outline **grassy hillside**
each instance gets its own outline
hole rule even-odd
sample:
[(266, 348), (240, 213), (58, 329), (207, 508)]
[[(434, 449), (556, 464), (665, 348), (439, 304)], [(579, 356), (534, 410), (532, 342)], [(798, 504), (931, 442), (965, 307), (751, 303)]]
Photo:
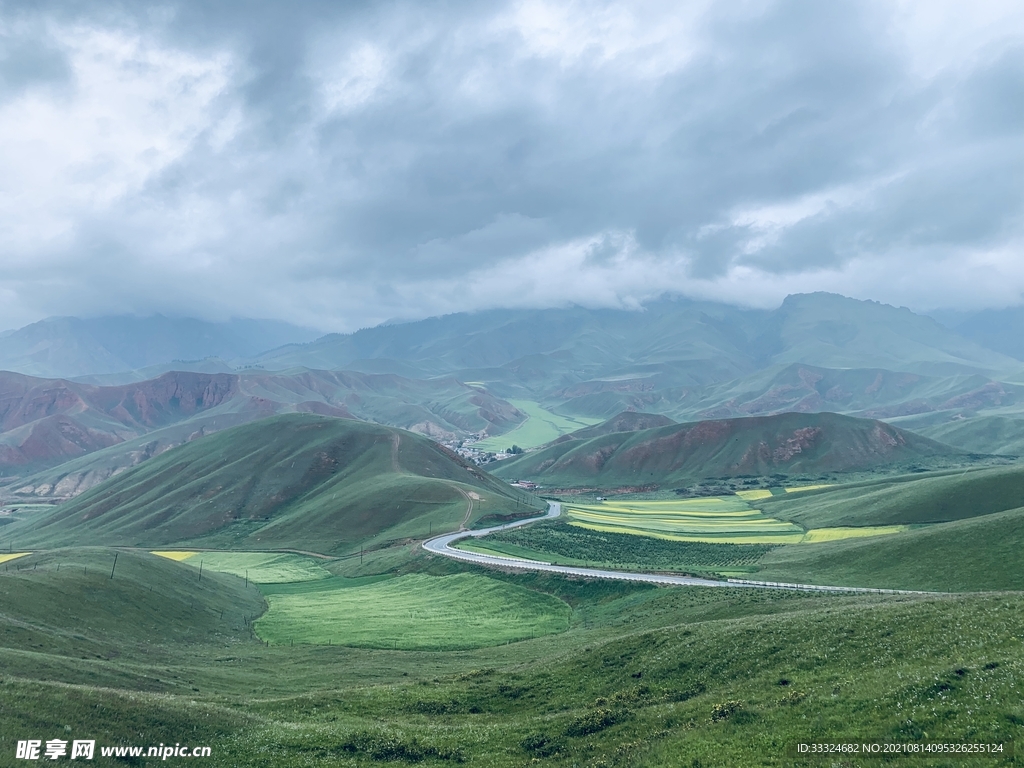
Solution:
[[(0, 572), (0, 590), (18, 597), (5, 603), (0, 648), (0, 753), (11, 755), (17, 738), (95, 738), (98, 745), (180, 743), (212, 745), (211, 766), (363, 766), (384, 764), (473, 765), (501, 768), (531, 764), (558, 766), (807, 766), (787, 753), (797, 740), (911, 741), (1021, 741), (1024, 723), (1018, 688), (1024, 668), (1019, 639), (1024, 633), (1024, 600), (1017, 594), (940, 597), (854, 597), (724, 589), (669, 589), (488, 573), (513, 593), (530, 592), (538, 605), (556, 601), (569, 626), (557, 635), (455, 652), (376, 649), (260, 642), (249, 634), (243, 611), (259, 611), (259, 592), (231, 576), (211, 575), (198, 582), (195, 568), (150, 556), (119, 553), (125, 578), (93, 575), (112, 560), (109, 550), (79, 553), (60, 553), (73, 568), (47, 560), (34, 569)], [(991, 758), (949, 760), (915, 756), (885, 764), (915, 766), (993, 766)], [(439, 596), (454, 564), (420, 559), (418, 582), (437, 581)], [(1018, 756), (1000, 765), (1024, 765)]]
[(660, 414), (653, 414), (625, 411), (603, 422), (583, 428), (562, 436), (553, 442), (562, 443), (577, 440), (585, 440), (613, 433), (638, 431), (673, 425), (674, 421), (668, 417)]
[[(175, 371), (149, 380), (114, 386), (94, 386), (76, 382), (40, 379), (0, 372), (0, 478), (10, 477), (5, 495), (68, 497), (86, 489), (96, 482), (189, 439), (279, 413), (306, 412), (385, 424), (436, 437), (454, 437), (506, 431), (526, 419), (526, 415), (501, 399), (450, 377), (416, 380), (388, 374), (377, 375), (331, 371), (301, 371), (277, 375), (254, 370), (240, 374), (206, 374)], [(589, 422), (567, 421), (570, 429)]]
[(220, 432), (169, 451), (111, 479), (49, 513), (20, 520), (4, 528), (22, 546), (96, 543), (154, 548), (188, 544), (225, 549), (293, 548), (328, 553), (345, 553), (383, 541), (454, 529), (488, 515), (503, 515), (543, 506), (538, 500), (513, 490), (427, 439), (400, 430), (348, 420), (293, 413)]
[(1014, 414), (1000, 415), (978, 415), (972, 418), (951, 418), (959, 414), (953, 414), (937, 423), (923, 424), (918, 432), (933, 439), (971, 451), (995, 453), (1016, 456), (1024, 456), (1024, 415), (1018, 412)]
[(52, 677), (71, 684), (125, 686), (140, 690), (191, 690), (191, 685), (178, 674), (165, 675), (152, 669), (116, 667), (103, 663), (127, 655), (151, 654), (154, 659), (186, 651), (193, 646), (247, 643), (250, 636), (249, 619), (264, 612), (265, 602), (257, 589), (234, 577), (205, 572), (200, 581), (195, 570), (147, 553), (117, 551), (107, 549), (79, 548), (31, 554), (0, 566), (1, 611), (0, 650), (5, 670), (18, 669), (21, 675)]
[(768, 515), (794, 521), (805, 527), (890, 525), (944, 522), (994, 513), (1024, 506), (1024, 466), (1010, 466), (919, 476), (913, 475), (804, 492), (798, 495), (761, 499), (756, 503)]
[(835, 472), (889, 468), (961, 457), (956, 449), (879, 422), (826, 413), (816, 414), (787, 413), (774, 416), (710, 421), (657, 428), (630, 433), (615, 433), (580, 442), (564, 442), (499, 464), (494, 473), (507, 478), (529, 478), (546, 486), (563, 487), (597, 486), (602, 487), (655, 485), (680, 486), (708, 477)]
[(777, 548), (763, 558), (756, 579), (798, 582), (810, 580), (822, 584), (945, 591), (1024, 590), (1024, 573), (1018, 566), (1024, 545), (1024, 508), (930, 526), (881, 537)]

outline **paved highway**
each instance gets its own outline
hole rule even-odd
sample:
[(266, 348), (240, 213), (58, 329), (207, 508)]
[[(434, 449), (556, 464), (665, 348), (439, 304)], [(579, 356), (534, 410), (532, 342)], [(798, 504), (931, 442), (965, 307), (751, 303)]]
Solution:
[(666, 585), (685, 586), (765, 588), (809, 591), (896, 594), (935, 594), (931, 593), (865, 588), (855, 588), (731, 579), (723, 581), (684, 576), (610, 570), (558, 565), (547, 562), (495, 555), (485, 555), (452, 548), (451, 544), (461, 539), (482, 537), (494, 532), (530, 524), (547, 519), (557, 518), (561, 513), (561, 505), (557, 502), (549, 502), (549, 510), (545, 515), (478, 530), (463, 530), (429, 539), (422, 544), (425, 549), (435, 554), (487, 566), (559, 573), (573, 576), (643, 582)]

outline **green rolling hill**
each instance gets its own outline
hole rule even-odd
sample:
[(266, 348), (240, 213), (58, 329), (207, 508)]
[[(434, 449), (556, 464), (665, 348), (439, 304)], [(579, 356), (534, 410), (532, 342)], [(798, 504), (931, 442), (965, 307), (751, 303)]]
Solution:
[(851, 484), (759, 500), (758, 505), (768, 515), (794, 521), (807, 528), (909, 524), (931, 524), (981, 516), (1024, 507), (1024, 467), (1017, 465), (1000, 467), (910, 476)]
[(1024, 574), (1018, 566), (1024, 541), (1024, 507), (909, 530), (894, 535), (868, 539), (851, 539), (806, 546), (779, 547), (761, 559), (756, 579), (787, 582), (805, 582), (812, 578), (814, 583), (843, 586), (910, 589), (947, 592), (972, 592), (996, 590), (1024, 590)]
[(772, 416), (706, 421), (624, 433), (613, 433), (581, 441), (566, 441), (501, 463), (493, 472), (503, 478), (528, 478), (549, 487), (681, 486), (701, 479), (748, 475), (813, 474), (899, 468), (920, 463), (969, 458), (956, 449), (880, 422), (828, 413), (808, 414), (787, 413)]
[(4, 622), (0, 622), (0, 654), (6, 669), (18, 666), (22, 675), (56, 675), (69, 684), (120, 686), (146, 691), (192, 690), (185, 680), (151, 670), (124, 668), (113, 671), (106, 662), (122, 655), (147, 654), (162, 655), (197, 645), (215, 644), (223, 648), (249, 640), (248, 618), (260, 615), (267, 607), (261, 593), (238, 578), (207, 571), (199, 581), (196, 572), (177, 563), (146, 553), (117, 551), (102, 548), (80, 547), (33, 554), (1, 566)]
[(1024, 456), (1024, 412), (1007, 412), (1003, 414), (987, 414), (968, 415), (946, 412), (943, 418), (898, 420), (898, 424), (933, 439), (971, 451), (994, 453), (1015, 456)]
[(758, 579), (886, 588), (893, 587), (939, 591), (1024, 590), (1024, 573), (1015, 566), (1024, 543), (1024, 467), (1011, 465), (984, 469), (914, 475), (851, 484), (762, 499), (756, 502), (765, 515), (792, 521), (807, 528), (907, 525), (911, 528), (891, 536), (820, 543), (812, 546), (789, 546), (774, 549), (759, 561)]
[(665, 415), (625, 411), (601, 423), (588, 427), (583, 428), (557, 438), (551, 444), (559, 444), (574, 441), (585, 440), (610, 434), (624, 432), (633, 432), (667, 426), (676, 423)]
[(208, 374), (176, 371), (150, 380), (115, 386), (94, 386), (71, 381), (42, 379), (0, 372), (0, 478), (7, 486), (4, 496), (68, 498), (123, 470), (196, 437), (280, 413), (304, 412), (358, 419), (395, 426), (442, 439), (504, 431), (526, 419), (526, 415), (504, 400), (450, 377), (419, 381), (390, 374), (368, 374), (333, 371), (298, 371), (281, 375), (259, 372)]
[[(670, 589), (501, 573), (449, 575), (453, 566), (420, 556), (417, 573), (338, 589), (383, 637), (408, 616), (385, 616), (390, 601), (359, 603), (412, 580), (423, 608), (446, 603), (452, 585), (484, 581), (507, 597), (526, 594), (540, 609), (550, 605), (564, 617), (558, 633), (456, 652), (273, 641), (264, 646), (258, 632), (277, 610), (251, 582), (215, 573), (141, 553), (119, 551), (115, 578), (109, 578), (113, 551), (88, 549), (47, 552), (23, 557), (21, 569), (0, 570), (3, 595), (0, 656), (4, 671), (0, 701), (0, 750), (10, 755), (21, 737), (96, 739), (98, 748), (127, 744), (211, 745), (210, 766), (481, 765), (510, 768), (523, 765), (696, 766), (798, 765), (787, 751), (798, 741), (1019, 743), (1024, 727), (1019, 691), (1024, 604), (1019, 593), (912, 596), (851, 596), (734, 589)], [(932, 766), (1018, 765), (1017, 758), (969, 757), (965, 760), (913, 755), (884, 764)], [(141, 766), (160, 760), (136, 758)]]
[(18, 520), (4, 529), (21, 546), (92, 544), (156, 547), (185, 545), (250, 549), (292, 548), (327, 553), (347, 553), (385, 541), (451, 530), (485, 516), (510, 514), (543, 507), (538, 500), (513, 490), (430, 440), (401, 430), (356, 421), (292, 413), (225, 430), (168, 451), (110, 479), (45, 515)]

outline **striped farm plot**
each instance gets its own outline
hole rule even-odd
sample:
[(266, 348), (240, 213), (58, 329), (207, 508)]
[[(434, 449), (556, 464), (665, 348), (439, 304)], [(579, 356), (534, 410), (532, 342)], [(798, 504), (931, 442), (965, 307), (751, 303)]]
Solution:
[(798, 525), (766, 516), (737, 496), (666, 501), (608, 502), (597, 505), (567, 505), (566, 509), (570, 524), (599, 531), (640, 535), (679, 541), (696, 541), (714, 543), (752, 544), (778, 544), (799, 543), (806, 532)]
[(265, 552), (155, 551), (151, 554), (178, 561), (193, 567), (216, 572), (226, 573), (245, 578), (255, 583), (266, 584), (302, 582), (329, 578), (332, 574), (315, 558), (297, 554)]
[(757, 498), (733, 496), (665, 501), (606, 502), (596, 505), (565, 504), (569, 524), (597, 531), (638, 535), (677, 541), (738, 544), (811, 544), (844, 539), (895, 534), (905, 530), (907, 526), (885, 526), (826, 528), (807, 530), (794, 523), (767, 516), (747, 502)]

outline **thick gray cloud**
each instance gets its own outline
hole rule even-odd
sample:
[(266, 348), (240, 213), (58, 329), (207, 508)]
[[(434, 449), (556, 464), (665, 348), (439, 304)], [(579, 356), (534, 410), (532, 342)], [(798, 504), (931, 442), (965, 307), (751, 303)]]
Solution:
[(266, 316), (339, 331), (390, 319), (493, 306), (634, 305), (665, 291), (770, 306), (789, 292), (823, 289), (922, 308), (1019, 304), (1024, 290), (1024, 12), (1015, 0), (971, 4), (922, 0), (900, 2), (566, 3), (531, 1), (505, 4), (323, 3), (5, 4), (0, 17), (0, 325), (10, 326), (46, 315), (158, 311), (207, 317)]

